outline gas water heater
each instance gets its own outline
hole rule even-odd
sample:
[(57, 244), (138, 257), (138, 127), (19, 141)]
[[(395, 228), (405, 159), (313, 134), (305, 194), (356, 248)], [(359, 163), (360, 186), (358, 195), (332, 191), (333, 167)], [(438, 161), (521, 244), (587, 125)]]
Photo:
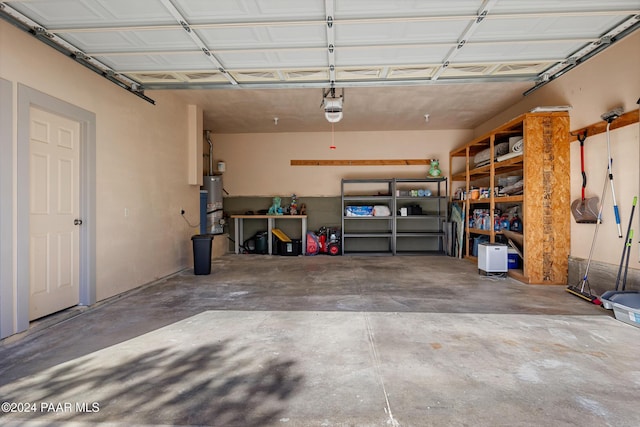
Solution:
[(206, 232), (210, 234), (222, 234), (224, 221), (223, 218), (223, 190), (222, 175), (214, 175), (212, 176), (204, 176), (202, 189), (208, 191), (206, 212), (207, 221)]

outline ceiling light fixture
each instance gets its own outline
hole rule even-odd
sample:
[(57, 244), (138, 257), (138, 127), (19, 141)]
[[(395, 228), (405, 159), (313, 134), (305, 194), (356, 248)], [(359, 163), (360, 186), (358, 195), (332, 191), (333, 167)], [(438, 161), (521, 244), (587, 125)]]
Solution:
[(343, 115), (344, 87), (340, 96), (336, 98), (335, 88), (333, 87), (323, 92), (323, 101), (322, 103), (327, 121), (331, 123), (336, 123), (340, 121), (343, 117)]

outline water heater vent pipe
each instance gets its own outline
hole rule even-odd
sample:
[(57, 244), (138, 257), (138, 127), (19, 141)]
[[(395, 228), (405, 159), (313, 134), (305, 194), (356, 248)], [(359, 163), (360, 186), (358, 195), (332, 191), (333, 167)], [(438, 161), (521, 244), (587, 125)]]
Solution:
[(206, 138), (207, 141), (209, 145), (209, 167), (208, 171), (209, 175), (213, 175), (213, 145), (210, 136), (210, 130), (205, 130)]

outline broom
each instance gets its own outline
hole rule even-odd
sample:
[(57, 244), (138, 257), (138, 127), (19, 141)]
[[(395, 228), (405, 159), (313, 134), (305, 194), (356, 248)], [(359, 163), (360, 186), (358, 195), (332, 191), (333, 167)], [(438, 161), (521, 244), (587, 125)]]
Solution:
[[(602, 220), (602, 214), (607, 187), (607, 179), (605, 179), (604, 187), (602, 193), (600, 208), (598, 214), (593, 239), (585, 272), (581, 282), (576, 286), (567, 286), (566, 291), (585, 300), (597, 305), (601, 305), (602, 303), (599, 298), (591, 293), (591, 289), (588, 280), (588, 274), (594, 251), (598, 230)], [(613, 182), (612, 161), (610, 147), (609, 131), (611, 123), (622, 114), (623, 109), (620, 107), (602, 115), (601, 118), (607, 122), (606, 132), (607, 136), (607, 152), (608, 156), (607, 175), (611, 188), (614, 210), (619, 237), (622, 237), (619, 212), (615, 196), (615, 192)], [(588, 291), (584, 291), (586, 286)]]
[[(601, 305), (601, 302), (599, 298), (591, 293), (590, 285), (588, 279), (589, 270), (592, 258), (599, 226), (601, 222), (602, 207), (601, 203), (595, 230), (591, 248), (587, 264), (584, 275), (580, 283), (575, 286), (568, 286), (565, 290), (570, 293), (589, 302), (597, 305)], [(589, 290), (585, 292), (585, 286)], [(605, 183), (605, 189), (606, 187), (606, 181)]]
[(622, 277), (623, 269), (623, 265), (625, 261), (625, 254), (626, 256), (626, 262), (628, 268), (628, 262), (629, 256), (631, 249), (631, 243), (633, 239), (633, 230), (631, 229), (635, 210), (637, 202), (637, 196), (634, 196), (632, 204), (632, 207), (628, 226), (625, 240), (623, 248), (622, 255), (616, 279), (615, 290), (624, 290), (624, 285), (626, 285), (626, 269), (624, 275), (623, 289), (619, 289)]
[[(598, 232), (600, 224), (602, 223), (602, 215), (607, 188), (607, 179), (605, 179), (601, 197), (602, 204), (601, 202), (598, 212), (592, 243), (584, 275), (580, 283), (575, 286), (569, 286), (564, 290), (578, 297), (597, 305), (601, 305), (600, 299), (591, 293), (590, 285), (588, 281), (588, 277), (590, 266), (592, 259)], [(588, 291), (584, 291), (586, 286)]]

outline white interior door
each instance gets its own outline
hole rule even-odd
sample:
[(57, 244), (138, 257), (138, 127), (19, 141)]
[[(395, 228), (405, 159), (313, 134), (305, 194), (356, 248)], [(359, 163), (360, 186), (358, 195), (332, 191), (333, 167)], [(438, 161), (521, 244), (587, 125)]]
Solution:
[(29, 320), (33, 320), (75, 305), (79, 304), (79, 193), (80, 123), (33, 107), (30, 110), (30, 231), (30, 260), (29, 265), (30, 277)]

